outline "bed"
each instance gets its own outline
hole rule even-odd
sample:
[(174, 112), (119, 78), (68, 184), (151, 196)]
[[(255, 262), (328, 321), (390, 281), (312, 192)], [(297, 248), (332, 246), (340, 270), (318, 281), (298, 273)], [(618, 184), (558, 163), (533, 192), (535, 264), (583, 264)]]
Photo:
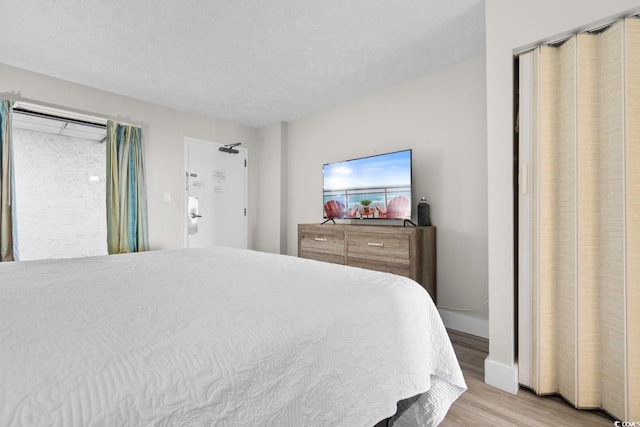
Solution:
[(229, 248), (150, 251), (143, 253), (72, 259), (0, 263), (0, 426), (372, 426), (388, 417), (394, 426), (437, 425), (466, 386), (446, 331), (428, 294), (417, 283), (400, 276), (281, 255)]

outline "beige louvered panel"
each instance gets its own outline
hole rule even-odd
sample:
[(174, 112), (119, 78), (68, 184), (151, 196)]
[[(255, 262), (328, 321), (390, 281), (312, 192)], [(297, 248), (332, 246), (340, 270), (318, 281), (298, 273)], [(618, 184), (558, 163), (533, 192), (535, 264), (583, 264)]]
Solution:
[(540, 87), (539, 83), (540, 67), (540, 50), (536, 49), (531, 53), (532, 70), (532, 158), (531, 207), (531, 218), (532, 222), (531, 245), (532, 249), (531, 254), (531, 322), (532, 326), (531, 343), (531, 373), (529, 386), (536, 391), (540, 390), (539, 373), (539, 343), (538, 334), (540, 321), (539, 312), (540, 304), (539, 300), (540, 282), (539, 236), (540, 230), (539, 216), (540, 172), (540, 146), (539, 142), (540, 128)]
[(557, 388), (557, 365), (558, 361), (556, 344), (557, 322), (556, 298), (557, 292), (557, 270), (556, 265), (558, 254), (555, 240), (557, 235), (557, 225), (554, 214), (558, 200), (555, 193), (557, 185), (557, 125), (558, 105), (555, 101), (555, 96), (559, 89), (558, 80), (559, 64), (557, 60), (558, 49), (544, 46), (540, 50), (539, 82), (540, 86), (540, 103), (542, 107), (539, 112), (541, 121), (538, 150), (539, 154), (539, 197), (537, 201), (539, 205), (538, 255), (539, 269), (538, 283), (534, 283), (534, 290), (538, 295), (537, 305), (533, 308), (538, 314), (539, 329), (537, 347), (537, 368), (538, 384), (537, 392), (542, 394), (555, 392)]
[(601, 145), (600, 168), (600, 192), (601, 284), (601, 298), (602, 354), (601, 369), (606, 376), (602, 382), (602, 404), (605, 409), (616, 416), (624, 417), (625, 411), (626, 384), (625, 377), (625, 347), (626, 339), (625, 314), (626, 298), (625, 285), (624, 216), (624, 120), (623, 108), (624, 104), (623, 87), (623, 23), (619, 22), (609, 29), (599, 35), (600, 49), (600, 131)]
[(627, 371), (628, 385), (628, 420), (640, 420), (640, 241), (640, 19), (627, 19), (626, 24), (626, 77), (627, 83), (626, 94), (626, 203), (627, 237), (627, 327), (628, 341), (627, 349), (628, 361)]
[(577, 66), (578, 95), (577, 116), (578, 120), (577, 175), (577, 248), (578, 252), (577, 271), (578, 296), (576, 301), (577, 319), (576, 329), (577, 333), (577, 388), (576, 405), (580, 407), (599, 407), (601, 400), (600, 385), (601, 381), (600, 360), (600, 236), (599, 230), (600, 226), (599, 145), (599, 114), (598, 63), (598, 36), (591, 34), (579, 34), (577, 43), (578, 47)]
[(557, 248), (557, 255), (554, 261), (557, 270), (556, 299), (555, 298), (558, 325), (556, 329), (558, 391), (569, 400), (576, 402), (576, 298), (576, 213), (576, 98), (576, 38), (571, 38), (558, 49), (559, 75), (559, 100), (557, 120), (557, 130), (553, 150), (556, 160), (556, 177), (553, 192), (557, 200), (556, 208), (553, 213), (556, 226), (555, 244)]

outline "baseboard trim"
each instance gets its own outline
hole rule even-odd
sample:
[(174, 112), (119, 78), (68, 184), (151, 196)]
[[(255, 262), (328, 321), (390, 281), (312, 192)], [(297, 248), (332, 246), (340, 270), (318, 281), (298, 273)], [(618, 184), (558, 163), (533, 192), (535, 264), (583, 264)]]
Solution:
[(495, 361), (487, 357), (485, 360), (485, 383), (512, 394), (517, 394), (519, 388), (518, 377), (518, 367), (516, 362), (512, 365), (505, 365)]
[(441, 317), (446, 328), (455, 330), (484, 338), (489, 340), (489, 329), (488, 320), (481, 319), (462, 313), (442, 308), (438, 308)]

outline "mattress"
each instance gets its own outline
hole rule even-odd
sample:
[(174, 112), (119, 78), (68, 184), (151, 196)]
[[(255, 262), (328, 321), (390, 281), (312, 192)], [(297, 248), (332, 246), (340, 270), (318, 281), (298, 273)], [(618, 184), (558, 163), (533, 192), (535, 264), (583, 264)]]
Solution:
[(429, 295), (415, 281), (394, 275), (287, 256), (230, 248), (169, 250), (88, 258), (0, 263), (0, 426), (371, 426), (397, 412), (396, 403), (406, 398), (409, 406), (396, 416), (395, 425), (437, 425), (466, 386), (446, 332)]

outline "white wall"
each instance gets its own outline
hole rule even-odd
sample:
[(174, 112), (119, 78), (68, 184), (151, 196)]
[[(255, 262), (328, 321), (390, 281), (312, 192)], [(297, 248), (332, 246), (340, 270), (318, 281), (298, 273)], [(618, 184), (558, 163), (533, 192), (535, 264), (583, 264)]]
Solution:
[(409, 148), (413, 149), (414, 198), (426, 196), (431, 203), (432, 221), (437, 227), (437, 263), (438, 305), (454, 308), (472, 308), (480, 306), (478, 310), (466, 313), (472, 321), (485, 330), (488, 316), (485, 302), (487, 298), (487, 229), (485, 60), (480, 57), (341, 105), (324, 112), (289, 123), (288, 253), (295, 254), (297, 249), (297, 223), (319, 223), (322, 219), (322, 167), (325, 163)]
[(512, 150), (513, 55), (515, 49), (594, 23), (640, 6), (639, 0), (566, 0), (562, 1), (548, 0), (486, 0), (487, 149), (488, 181), (489, 278), (490, 352), (485, 365), (485, 381), (514, 393), (517, 389), (517, 368), (515, 364), (514, 278), (513, 259), (513, 229)]
[(286, 247), (287, 215), (286, 203), (287, 165), (287, 123), (280, 122), (258, 129), (258, 138), (257, 148), (258, 158), (250, 165), (257, 168), (259, 178), (257, 192), (257, 231), (255, 245), (255, 249), (266, 252), (279, 253), (287, 253)]
[[(180, 248), (184, 246), (183, 234), (184, 162), (184, 136), (226, 144), (240, 142), (249, 150), (249, 162), (253, 161), (256, 145), (256, 129), (246, 127), (204, 116), (176, 111), (167, 106), (160, 106), (15, 68), (0, 64), (0, 97), (31, 102), (101, 117), (118, 120), (142, 127), (145, 147), (148, 199), (150, 249)], [(249, 167), (249, 247), (252, 247), (256, 232), (256, 217), (257, 195), (255, 191), (257, 180), (257, 170)], [(164, 202), (164, 193), (170, 193), (171, 201)]]

